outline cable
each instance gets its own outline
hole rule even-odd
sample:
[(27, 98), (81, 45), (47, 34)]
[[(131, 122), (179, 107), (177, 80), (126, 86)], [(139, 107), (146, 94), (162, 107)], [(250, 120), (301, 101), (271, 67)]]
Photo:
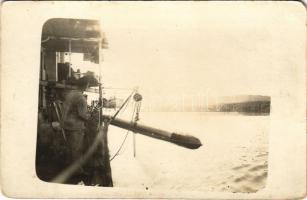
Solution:
[[(127, 108), (130, 102), (130, 100), (121, 110), (122, 113), (125, 112), (125, 111)], [(115, 117), (111, 118), (114, 119), (114, 118)], [(119, 114), (118, 113), (118, 115), (119, 115)]]
[[(120, 154), (119, 153), (123, 146), (125, 142), (130, 131), (128, 130), (123, 141), (122, 142), (119, 148), (112, 158), (111, 157), (110, 162), (116, 157)], [(136, 109), (136, 105), (135, 105), (132, 116), (131, 122), (133, 122), (133, 120), (135, 113)]]
[(120, 151), (122, 148), (126, 140), (128, 135), (129, 135), (129, 130), (128, 130), (123, 141), (122, 142), (119, 148), (112, 158), (111, 157), (110, 162), (117, 156), (118, 156)]
[(111, 120), (114, 119), (115, 119), (115, 118), (119, 113), (121, 110), (125, 105), (126, 103), (127, 105), (127, 103), (131, 98), (131, 97), (135, 91), (133, 91), (130, 95), (121, 106), (117, 112), (112, 116)]

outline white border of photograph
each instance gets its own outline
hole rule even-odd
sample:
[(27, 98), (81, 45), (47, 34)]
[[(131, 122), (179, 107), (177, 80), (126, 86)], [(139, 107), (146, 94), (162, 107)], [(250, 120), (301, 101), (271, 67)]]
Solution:
[[(1, 185), (4, 195), (17, 198), (181, 198), (188, 199), (192, 198), (221, 199), (278, 199), (301, 198), (306, 195), (306, 58), (306, 10), (302, 3), (295, 1), (250, 1), (244, 2), (240, 1), (230, 2), (221, 1), (199, 2), (63, 2), (17, 2), (10, 1), (2, 3), (1, 11)], [(213, 9), (221, 19), (224, 13), (236, 8), (243, 17), (246, 11), (268, 16), (276, 21), (270, 25), (285, 30), (283, 37), (287, 39), (280, 47), (285, 49), (288, 54), (286, 59), (283, 55), (272, 59), (285, 59), (285, 64), (276, 68), (276, 76), (272, 79), (271, 110), (269, 141), (269, 148), (268, 177), (265, 189), (250, 194), (218, 192), (211, 193), (199, 191), (195, 192), (187, 191), (173, 191), (133, 190), (122, 188), (87, 187), (78, 185), (68, 185), (43, 182), (36, 176), (35, 167), (35, 160), (37, 129), (38, 87), (40, 64), (40, 47), (42, 26), (50, 18), (102, 19), (108, 16), (116, 19), (116, 15), (128, 15), (139, 10), (155, 10), (163, 9), (179, 15), (182, 9)], [(287, 51), (288, 47), (292, 51)]]

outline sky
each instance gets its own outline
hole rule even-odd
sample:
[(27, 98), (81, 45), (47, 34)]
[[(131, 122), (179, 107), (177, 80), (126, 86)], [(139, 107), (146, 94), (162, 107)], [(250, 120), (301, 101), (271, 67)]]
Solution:
[(154, 6), (150, 5), (144, 6), (140, 9), (132, 5), (128, 8), (119, 6), (111, 11), (106, 8), (102, 10), (100, 18), (101, 27), (109, 44), (109, 48), (102, 51), (103, 56), (102, 69), (103, 82), (106, 87), (118, 87), (131, 88), (138, 87), (143, 94), (150, 98), (163, 97), (166, 102), (178, 97), (198, 95), (215, 96), (227, 96), (247, 94), (252, 95), (271, 95), (277, 80), (288, 81), (295, 81), (296, 56), (288, 57), (286, 56), (298, 50), (298, 41), (293, 41), (293, 33), (302, 32), (297, 25), (301, 16), (291, 12), (291, 8), (277, 7), (273, 8), (270, 3), (264, 6), (256, 3), (252, 7), (248, 6), (232, 4), (228, 7), (224, 6), (212, 8), (209, 3), (197, 6), (193, 5), (175, 6)]

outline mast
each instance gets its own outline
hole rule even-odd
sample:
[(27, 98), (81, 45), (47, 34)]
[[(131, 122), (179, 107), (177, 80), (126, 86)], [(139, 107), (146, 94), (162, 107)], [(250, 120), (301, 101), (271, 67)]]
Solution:
[(99, 113), (99, 130), (103, 128), (102, 134), (103, 132), (101, 144), (102, 148), (103, 164), (103, 173), (104, 171), (103, 178), (103, 185), (108, 187), (112, 187), (113, 185), (112, 175), (110, 163), (110, 157), (108, 145), (108, 132), (109, 120), (105, 118), (101, 117), (103, 116), (103, 109), (102, 82), (101, 66), (103, 61), (103, 58), (102, 49), (107, 47), (105, 45), (104, 47), (105, 40), (104, 35), (105, 34), (101, 33), (101, 38), (99, 41), (98, 47), (99, 57), (99, 106), (100, 104)]

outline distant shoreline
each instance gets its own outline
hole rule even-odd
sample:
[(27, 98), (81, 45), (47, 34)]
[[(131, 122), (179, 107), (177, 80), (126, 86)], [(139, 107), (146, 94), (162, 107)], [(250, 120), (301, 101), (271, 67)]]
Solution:
[(143, 113), (201, 113), (216, 114), (233, 115), (243, 116), (241, 115), (249, 116), (268, 116), (271, 114), (269, 113), (257, 113), (239, 112), (229, 112), (213, 111), (169, 111), (149, 110), (144, 110)]

